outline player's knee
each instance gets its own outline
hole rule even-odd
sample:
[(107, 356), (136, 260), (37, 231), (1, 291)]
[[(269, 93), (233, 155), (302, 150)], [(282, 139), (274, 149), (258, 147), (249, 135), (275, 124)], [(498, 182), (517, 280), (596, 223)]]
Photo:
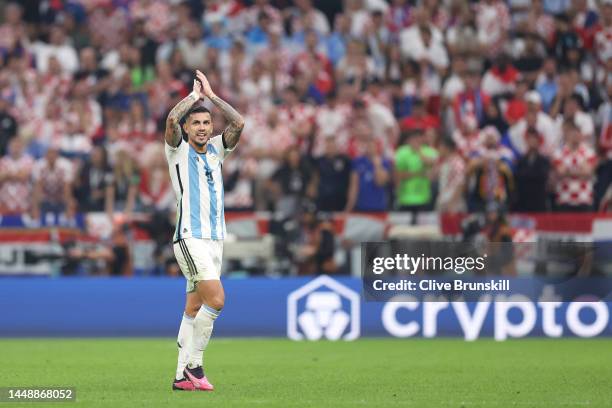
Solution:
[(220, 293), (222, 294), (215, 295), (208, 299), (207, 304), (208, 306), (217, 310), (221, 310), (224, 306), (224, 294)]

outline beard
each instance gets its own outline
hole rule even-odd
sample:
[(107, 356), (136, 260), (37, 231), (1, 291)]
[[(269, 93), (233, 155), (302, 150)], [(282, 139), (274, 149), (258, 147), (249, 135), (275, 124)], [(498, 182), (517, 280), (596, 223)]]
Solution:
[(193, 136), (195, 137), (191, 138), (192, 142), (199, 148), (203, 148), (211, 138), (211, 137), (212, 136), (208, 135), (206, 136), (205, 136), (203, 141), (200, 141), (199, 137), (197, 136)]

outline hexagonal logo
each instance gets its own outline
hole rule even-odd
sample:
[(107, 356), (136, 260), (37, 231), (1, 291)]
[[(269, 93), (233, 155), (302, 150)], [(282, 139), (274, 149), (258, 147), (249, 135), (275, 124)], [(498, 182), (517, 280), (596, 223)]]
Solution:
[(314, 279), (298, 289), (290, 293), (287, 300), (287, 336), (293, 340), (318, 340), (322, 339), (335, 340), (353, 340), (358, 338), (360, 334), (360, 298), (358, 293), (328, 276), (323, 275)]

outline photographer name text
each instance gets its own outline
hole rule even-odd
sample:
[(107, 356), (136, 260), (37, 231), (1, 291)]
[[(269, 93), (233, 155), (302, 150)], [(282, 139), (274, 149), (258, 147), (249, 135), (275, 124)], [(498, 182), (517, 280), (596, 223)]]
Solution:
[(407, 291), (411, 292), (420, 291), (428, 292), (449, 291), (510, 291), (510, 281), (507, 279), (493, 279), (486, 281), (465, 281), (456, 279), (452, 281), (439, 281), (435, 279), (423, 279), (418, 281), (403, 279), (396, 281), (388, 282), (381, 279), (377, 279), (372, 282), (373, 289), (377, 291)]

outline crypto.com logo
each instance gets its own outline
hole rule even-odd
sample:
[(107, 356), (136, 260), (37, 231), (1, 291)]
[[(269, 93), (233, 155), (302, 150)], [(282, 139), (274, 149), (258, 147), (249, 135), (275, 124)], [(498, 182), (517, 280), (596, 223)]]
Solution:
[[(359, 294), (346, 286), (327, 276), (320, 276), (298, 289), (290, 293), (287, 300), (287, 336), (293, 340), (301, 340), (305, 338), (309, 340), (318, 340), (322, 338), (330, 340), (353, 340), (358, 338), (360, 334), (360, 301)], [(343, 300), (348, 301), (350, 308), (343, 306)]]

